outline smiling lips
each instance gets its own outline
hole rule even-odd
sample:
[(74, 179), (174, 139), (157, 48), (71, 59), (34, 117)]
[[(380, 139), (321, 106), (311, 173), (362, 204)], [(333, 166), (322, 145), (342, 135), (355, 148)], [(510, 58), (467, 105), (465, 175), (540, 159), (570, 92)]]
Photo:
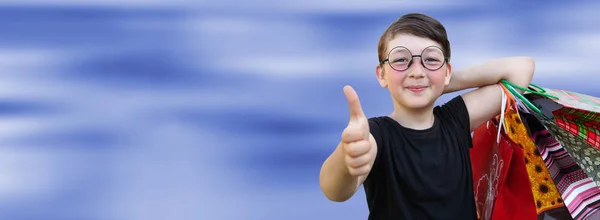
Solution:
[(429, 87), (427, 86), (419, 85), (416, 85), (412, 86), (407, 86), (406, 88), (415, 93), (418, 93), (426, 89), (427, 88)]

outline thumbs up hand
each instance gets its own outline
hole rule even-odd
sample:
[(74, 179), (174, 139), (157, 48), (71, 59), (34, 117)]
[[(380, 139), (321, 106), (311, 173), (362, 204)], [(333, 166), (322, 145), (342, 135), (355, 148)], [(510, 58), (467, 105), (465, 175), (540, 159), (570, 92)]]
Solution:
[(375, 158), (374, 150), (375, 146), (371, 146), (374, 141), (372, 141), (373, 137), (370, 133), (368, 120), (364, 114), (357, 94), (351, 86), (344, 86), (344, 93), (347, 99), (350, 111), (350, 119), (348, 125), (344, 130), (342, 134), (342, 144), (345, 155), (345, 160), (346, 166), (350, 174), (355, 177), (362, 176), (369, 174), (372, 165)]

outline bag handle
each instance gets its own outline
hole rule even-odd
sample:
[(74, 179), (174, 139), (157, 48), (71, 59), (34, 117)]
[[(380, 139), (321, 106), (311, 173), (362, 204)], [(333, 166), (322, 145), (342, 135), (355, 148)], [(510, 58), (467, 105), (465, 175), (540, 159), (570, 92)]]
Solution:
[[(501, 80), (501, 84), (515, 97), (517, 98), (530, 109), (535, 112), (539, 114), (539, 115), (543, 115), (543, 113), (534, 105), (526, 98), (516, 90), (513, 86), (516, 86), (506, 80)], [(541, 93), (541, 95), (546, 97), (548, 95), (547, 94), (539, 92), (535, 92), (537, 95), (537, 93)], [(530, 89), (525, 89), (528, 90)]]
[[(507, 101), (506, 105), (509, 107), (511, 107), (515, 110), (519, 109), (517, 107), (518, 104), (514, 96), (509, 94), (513, 94), (506, 88), (505, 84), (499, 83), (500, 88), (503, 90), (507, 97)], [(506, 114), (510, 111), (510, 108), (505, 108), (507, 109), (503, 112)]]
[(543, 96), (543, 97), (552, 98), (558, 99), (558, 97), (553, 96), (546, 93), (544, 89), (538, 86), (531, 84), (529, 85), (531, 85), (543, 91), (543, 92), (534, 91), (532, 90), (523, 88), (513, 84), (508, 81), (503, 79), (500, 83), (515, 97), (519, 99), (525, 106), (545, 119), (549, 119), (541, 110), (529, 101), (529, 100), (516, 90), (514, 86), (515, 86), (520, 89), (526, 91), (531, 91), (531, 93), (537, 94)]
[(502, 92), (502, 103), (499, 122), (498, 129), (497, 139), (497, 143), (500, 143), (500, 139), (501, 135), (502, 127), (504, 128), (504, 131), (508, 131), (506, 128), (505, 120), (505, 116), (510, 113), (511, 108), (515, 108), (513, 109), (516, 110), (516, 101), (513, 95), (509, 95), (511, 94), (503, 84), (499, 83), (498, 85)]
[[(541, 87), (531, 83), (530, 84), (528, 88), (524, 88), (510, 82), (510, 81), (503, 79), (501, 81), (502, 84), (511, 86), (512, 87), (515, 89), (518, 89), (522, 91), (531, 93), (542, 96), (547, 98), (556, 99), (558, 100), (559, 98), (555, 96), (548, 94), (545, 89)], [(534, 89), (529, 88), (529, 87), (533, 87)], [(540, 91), (535, 91), (538, 90)]]

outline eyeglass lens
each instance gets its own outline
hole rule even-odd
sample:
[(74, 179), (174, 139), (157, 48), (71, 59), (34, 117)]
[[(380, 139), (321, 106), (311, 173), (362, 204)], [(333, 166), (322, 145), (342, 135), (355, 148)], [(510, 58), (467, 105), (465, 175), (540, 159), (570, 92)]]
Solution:
[[(414, 58), (412, 54), (408, 49), (401, 47), (397, 47), (392, 50), (389, 55), (389, 63), (392, 68), (396, 70), (401, 71), (408, 69), (413, 63)], [(443, 65), (445, 60), (444, 55), (441, 49), (437, 47), (428, 47), (422, 51), (421, 56), (421, 61), (420, 62), (423, 66), (425, 68), (432, 71), (440, 69)]]

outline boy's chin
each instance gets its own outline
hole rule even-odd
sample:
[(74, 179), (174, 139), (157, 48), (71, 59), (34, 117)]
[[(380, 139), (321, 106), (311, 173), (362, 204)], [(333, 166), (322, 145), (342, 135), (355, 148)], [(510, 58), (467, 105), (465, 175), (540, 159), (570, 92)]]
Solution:
[(415, 102), (411, 103), (409, 102), (407, 107), (411, 109), (415, 109), (415, 110), (419, 109), (423, 109), (427, 108), (431, 106), (431, 103), (427, 102)]
[(431, 106), (432, 106), (435, 100), (432, 100), (428, 98), (424, 97), (420, 97), (418, 98), (414, 98), (402, 100), (400, 103), (406, 108), (411, 109), (416, 109), (414, 110), (427, 108)]

